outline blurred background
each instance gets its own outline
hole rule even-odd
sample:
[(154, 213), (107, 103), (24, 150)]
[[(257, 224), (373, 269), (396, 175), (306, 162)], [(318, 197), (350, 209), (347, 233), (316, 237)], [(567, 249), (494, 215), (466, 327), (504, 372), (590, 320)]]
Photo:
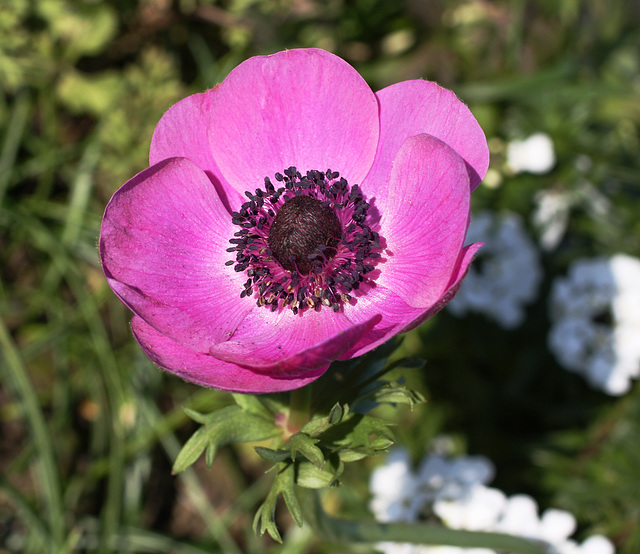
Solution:
[[(452, 1), (424, 0), (3, 0), (0, 13), (0, 552), (85, 552), (278, 553), (347, 551), (347, 547), (322, 544), (308, 530), (290, 530), (284, 546), (254, 536), (250, 523), (272, 480), (250, 445), (224, 448), (209, 470), (202, 460), (178, 477), (170, 474), (178, 449), (196, 428), (180, 406), (206, 411), (230, 402), (228, 394), (200, 389), (156, 369), (142, 354), (129, 332), (130, 314), (109, 290), (100, 269), (96, 245), (103, 208), (117, 188), (145, 166), (154, 125), (173, 102), (213, 86), (246, 57), (296, 47), (322, 47), (344, 58), (377, 90), (400, 80), (425, 77), (453, 90), (471, 108), (487, 135), (493, 159), (486, 180), (473, 195), (474, 238), (488, 244), (453, 305), (405, 338), (402, 349), (427, 360), (425, 369), (408, 371), (405, 378), (428, 399), (413, 411), (402, 408), (382, 414), (398, 420), (397, 439), (417, 463), (443, 435), (454, 453), (484, 455), (496, 465), (494, 485), (509, 494), (530, 493), (541, 506), (569, 510), (578, 520), (577, 538), (601, 532), (624, 554), (640, 552), (640, 387), (635, 380), (640, 370), (640, 273), (636, 272), (640, 250), (640, 4), (629, 0)], [(385, 456), (350, 470), (328, 500), (337, 512), (365, 516), (370, 496), (367, 475)], [(285, 533), (293, 526), (282, 509), (281, 527)]]

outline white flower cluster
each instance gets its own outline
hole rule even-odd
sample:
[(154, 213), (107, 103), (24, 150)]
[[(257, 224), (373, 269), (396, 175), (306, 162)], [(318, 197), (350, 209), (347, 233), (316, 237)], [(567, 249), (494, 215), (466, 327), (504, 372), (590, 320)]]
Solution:
[(532, 222), (539, 234), (539, 241), (543, 250), (550, 251), (555, 250), (564, 236), (569, 224), (571, 210), (575, 208), (581, 208), (595, 223), (608, 221), (610, 216), (611, 204), (610, 200), (597, 189), (592, 183), (583, 179), (576, 183), (568, 189), (551, 189), (538, 191), (534, 198), (536, 206), (532, 216)]
[(481, 212), (473, 216), (467, 235), (468, 242), (485, 242), (456, 296), (448, 305), (450, 311), (457, 316), (462, 316), (468, 311), (480, 312), (493, 319), (504, 328), (512, 330), (523, 323), (525, 316), (524, 305), (535, 299), (542, 276), (542, 271), (537, 248), (525, 230), (522, 220), (518, 215), (511, 213), (495, 215), (490, 212)]
[(552, 325), (548, 339), (549, 346), (559, 362), (569, 370), (583, 374), (591, 385), (611, 395), (622, 395), (630, 389), (631, 380), (640, 377), (640, 260), (626, 255), (619, 254), (609, 258), (580, 259), (574, 262), (569, 268), (567, 277), (559, 278), (553, 283), (550, 300), (550, 314)]
[[(548, 509), (539, 517), (537, 503), (528, 495), (506, 496), (502, 491), (486, 486), (494, 474), (494, 466), (484, 457), (460, 457), (451, 459), (444, 456), (433, 454), (426, 457), (414, 472), (407, 452), (397, 448), (388, 455), (386, 464), (373, 471), (370, 482), (372, 497), (370, 507), (377, 520), (384, 522), (415, 522), (436, 518), (448, 528), (500, 532), (545, 541), (553, 545), (560, 554), (613, 554), (615, 550), (611, 542), (603, 536), (592, 536), (580, 544), (568, 538), (576, 529), (576, 522), (573, 515), (565, 511)], [(493, 550), (482, 548), (465, 548), (445, 546), (427, 546), (387, 542), (376, 545), (377, 549), (386, 554), (496, 554)]]
[(542, 249), (548, 251), (554, 250), (563, 238), (569, 223), (570, 210), (574, 202), (570, 195), (562, 191), (548, 190), (541, 190), (535, 196), (536, 208), (532, 216), (532, 221), (539, 232), (539, 239)]
[(515, 173), (528, 172), (534, 174), (544, 174), (550, 171), (554, 166), (556, 162), (556, 158), (553, 143), (550, 137), (544, 133), (536, 133), (523, 140), (518, 140), (510, 142), (507, 147), (507, 166)]

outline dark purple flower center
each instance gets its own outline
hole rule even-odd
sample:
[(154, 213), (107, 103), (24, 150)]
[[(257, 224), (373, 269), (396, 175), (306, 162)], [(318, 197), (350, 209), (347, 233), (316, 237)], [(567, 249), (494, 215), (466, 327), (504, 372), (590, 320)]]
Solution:
[(297, 271), (303, 275), (307, 275), (313, 267), (310, 257), (324, 247), (323, 251), (326, 259), (330, 259), (337, 253), (335, 248), (342, 235), (342, 228), (334, 209), (328, 206), (324, 206), (322, 201), (310, 196), (300, 195), (288, 199), (275, 216), (268, 235), (268, 244), (275, 259), (286, 269), (290, 271)]
[(337, 172), (308, 171), (304, 176), (291, 166), (283, 175), (278, 173), (275, 177), (283, 186), (276, 188), (267, 176), (264, 189), (244, 193), (248, 198), (239, 211), (233, 213), (233, 223), (241, 227), (230, 241), (233, 246), (226, 251), (236, 252), (235, 259), (228, 262), (238, 272), (246, 272), (247, 278), (240, 296), (255, 296), (259, 306), (268, 306), (273, 310), (289, 307), (296, 313), (312, 308), (318, 310), (323, 305), (339, 312), (344, 304), (352, 301), (351, 293), (366, 281), (380, 255), (380, 236), (367, 225), (369, 206), (357, 184), (351, 187)]

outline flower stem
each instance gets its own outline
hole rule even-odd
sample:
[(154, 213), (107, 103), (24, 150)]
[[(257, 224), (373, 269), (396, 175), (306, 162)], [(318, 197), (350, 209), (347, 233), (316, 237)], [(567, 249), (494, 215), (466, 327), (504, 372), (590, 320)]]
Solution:
[(445, 545), (466, 548), (483, 548), (499, 550), (515, 554), (557, 554), (556, 549), (550, 544), (540, 541), (499, 533), (458, 530), (417, 523), (383, 523), (372, 520), (344, 520), (328, 516), (322, 508), (317, 491), (305, 490), (299, 488), (297, 492), (299, 497), (304, 519), (318, 535), (329, 541), (369, 543), (374, 542), (400, 542), (427, 545)]
[(289, 416), (287, 426), (288, 430), (292, 435), (298, 432), (310, 419), (311, 393), (311, 386), (306, 386), (290, 392)]

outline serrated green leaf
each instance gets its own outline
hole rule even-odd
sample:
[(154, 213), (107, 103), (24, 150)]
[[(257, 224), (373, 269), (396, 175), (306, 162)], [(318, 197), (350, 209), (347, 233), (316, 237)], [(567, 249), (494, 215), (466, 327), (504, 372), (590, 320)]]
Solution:
[(303, 521), (301, 509), (294, 490), (295, 484), (295, 469), (293, 464), (282, 465), (284, 466), (278, 473), (264, 502), (258, 509), (253, 521), (253, 529), (256, 534), (263, 535), (266, 531), (277, 542), (282, 543), (282, 539), (275, 522), (275, 515), (276, 503), (279, 496), (282, 495), (286, 505), (294, 520), (299, 527), (302, 527)]
[(401, 342), (396, 339), (391, 339), (371, 352), (361, 357), (333, 363), (331, 372), (327, 372), (314, 386), (314, 406), (319, 410), (330, 410), (338, 397), (342, 404), (346, 402), (350, 404), (360, 395), (361, 389), (384, 374), (387, 370), (383, 369), (387, 362), (388, 358)]
[(354, 402), (353, 409), (361, 413), (366, 414), (381, 404), (392, 404), (390, 405), (404, 404), (409, 405), (411, 410), (418, 403), (425, 402), (425, 398), (420, 392), (412, 390), (400, 382), (382, 382), (378, 381), (370, 385), (366, 393), (363, 394)]
[(320, 417), (312, 420), (306, 424), (302, 427), (301, 432), (313, 437), (318, 435), (322, 433), (331, 427), (328, 417)]
[(291, 458), (291, 451), (287, 449), (275, 450), (270, 448), (258, 446), (255, 449), (259, 456), (268, 461), (275, 463), (282, 462), (286, 460)]
[(389, 427), (389, 423), (379, 418), (372, 416), (358, 414), (350, 420), (346, 432), (342, 438), (336, 437), (335, 444), (344, 446), (350, 448), (356, 448), (360, 447), (367, 448), (377, 446), (379, 439), (385, 439), (392, 442), (395, 438), (394, 434)]
[(253, 442), (262, 440), (278, 435), (282, 431), (272, 422), (261, 417), (244, 411), (238, 405), (224, 407), (206, 416), (206, 424), (195, 432), (193, 436), (186, 443), (174, 462), (173, 473), (179, 473), (194, 463), (206, 448), (206, 461), (209, 466), (213, 461), (218, 448), (227, 444), (239, 442)]
[(426, 401), (423, 395), (417, 391), (410, 389), (404, 385), (395, 382), (393, 383), (389, 383), (373, 391), (372, 395), (372, 399), (380, 404), (384, 403), (391, 404), (408, 404), (412, 409), (415, 404)]
[(321, 469), (310, 462), (306, 461), (302, 461), (295, 464), (296, 468), (296, 482), (298, 485), (306, 488), (317, 489), (339, 485), (338, 476), (343, 472), (344, 464), (338, 460), (338, 464), (328, 463)]
[(238, 393), (233, 393), (232, 396), (237, 405), (243, 409), (244, 411), (265, 418), (263, 419), (272, 420), (273, 416), (269, 410), (258, 396)]
[(333, 426), (339, 424), (347, 418), (350, 412), (348, 404), (341, 405), (337, 402), (332, 408), (329, 414), (329, 416), (316, 418), (310, 421), (302, 427), (301, 432), (302, 432), (312, 437), (318, 436)]
[(190, 466), (198, 459), (209, 443), (209, 436), (206, 427), (201, 427), (192, 435), (184, 445), (176, 458), (171, 472), (174, 474), (180, 473)]
[(340, 405), (340, 403), (336, 403), (331, 410), (328, 417), (328, 423), (331, 425), (337, 425), (346, 417), (349, 412), (349, 408), (348, 404)]
[(371, 453), (368, 455), (372, 455), (380, 451), (386, 450), (396, 442), (394, 440), (386, 437), (379, 437), (370, 442), (369, 447), (366, 449)]
[(303, 520), (302, 511), (294, 490), (294, 480), (295, 472), (293, 467), (290, 471), (291, 478), (290, 485), (287, 481), (287, 488), (282, 490), (282, 494), (285, 501), (285, 504), (292, 517), (298, 526), (299, 527), (303, 527)]
[(312, 463), (319, 468), (323, 467), (325, 460), (322, 451), (315, 444), (319, 442), (319, 439), (309, 437), (306, 433), (298, 432), (289, 438), (289, 444), (292, 460), (296, 461), (296, 455), (299, 451), (304, 456)]
[(337, 453), (341, 461), (347, 463), (357, 461), (366, 457), (370, 455), (369, 453), (357, 450), (349, 449), (339, 450)]

